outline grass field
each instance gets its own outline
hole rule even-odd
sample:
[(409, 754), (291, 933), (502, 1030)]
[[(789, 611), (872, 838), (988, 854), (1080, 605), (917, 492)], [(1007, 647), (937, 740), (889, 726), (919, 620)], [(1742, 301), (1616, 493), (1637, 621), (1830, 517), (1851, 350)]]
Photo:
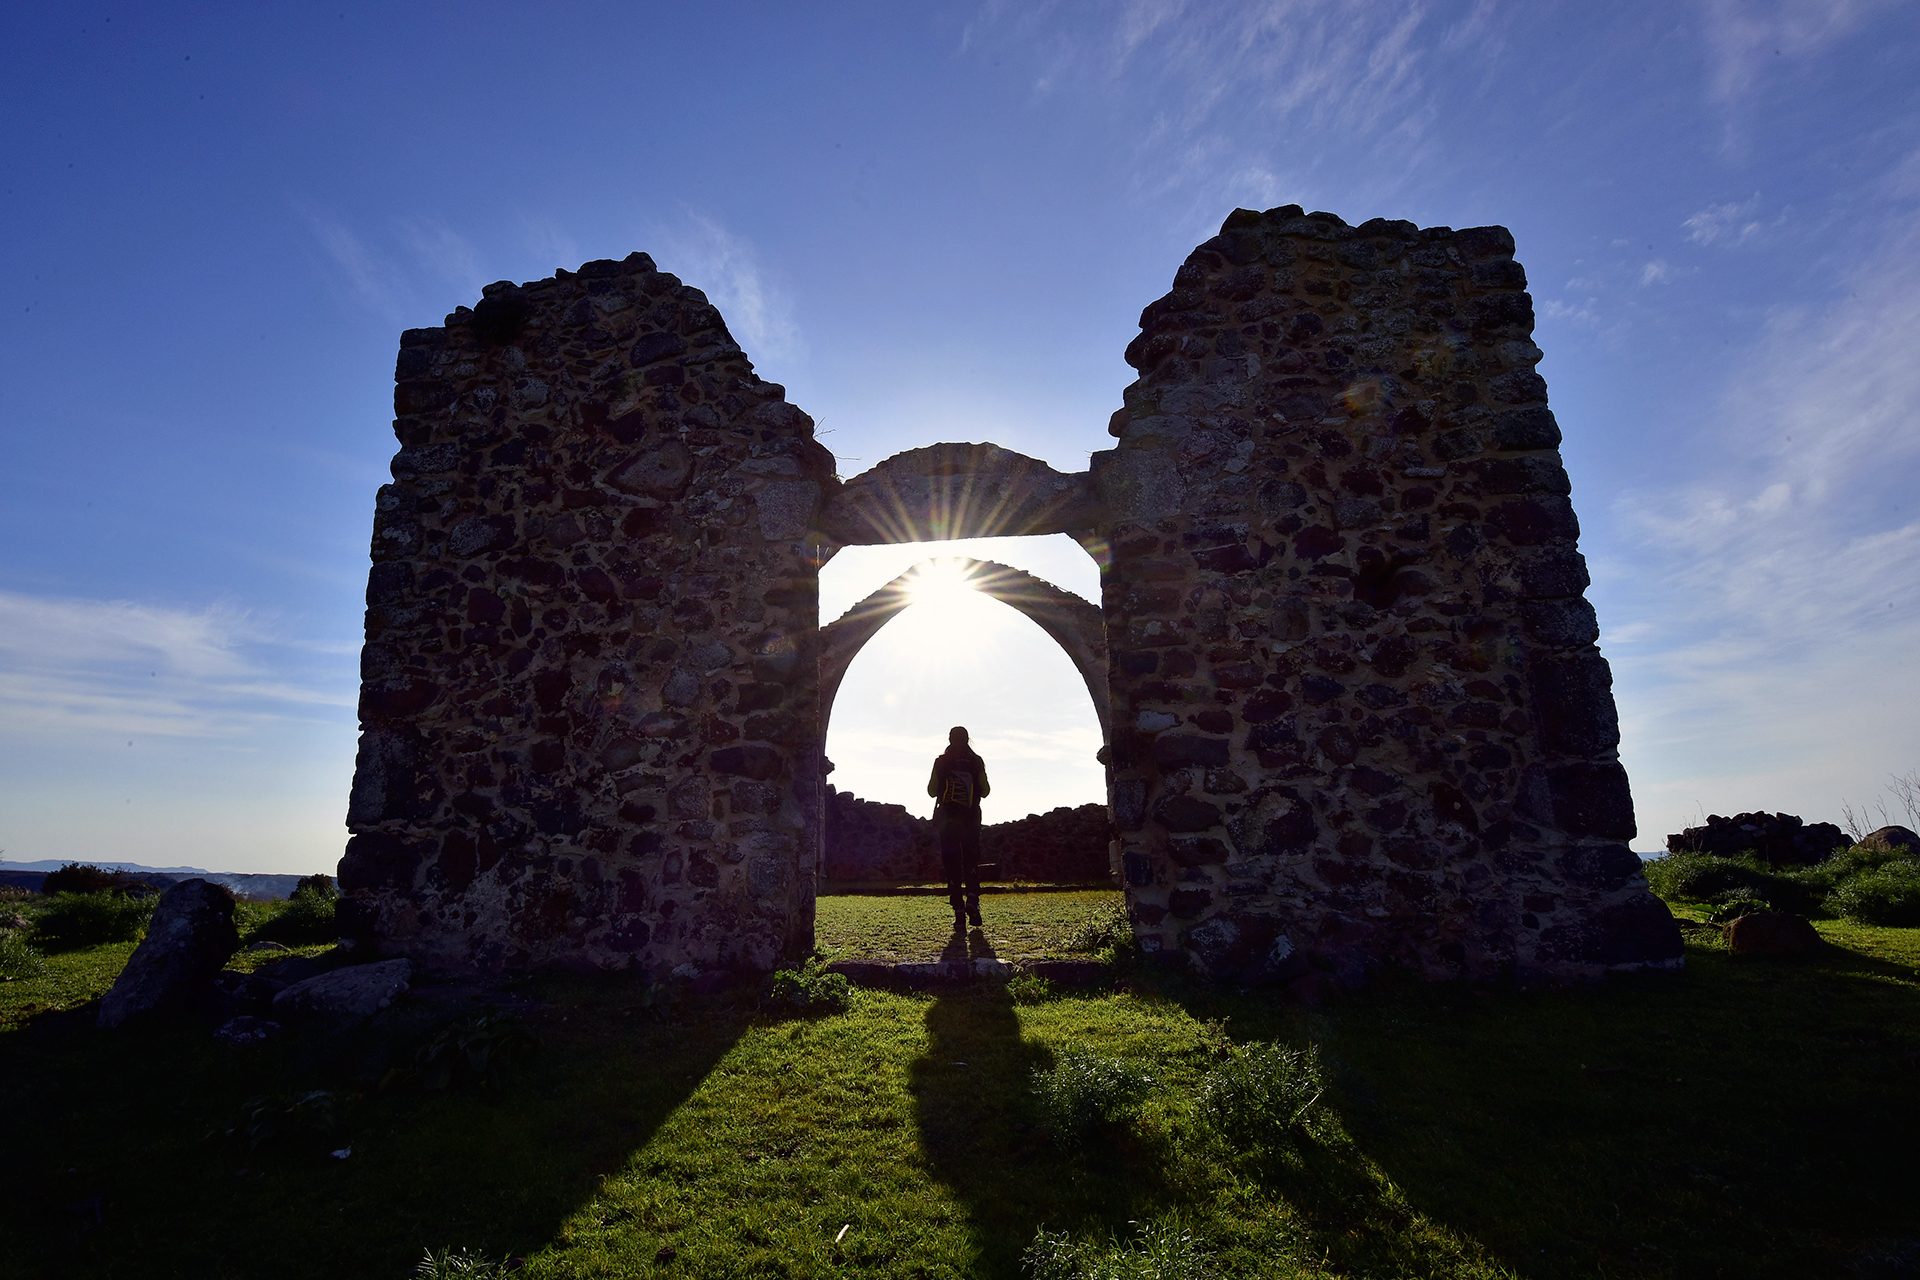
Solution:
[[(934, 960), (954, 942), (951, 907), (943, 893), (888, 896), (837, 895), (818, 898), (816, 912), (816, 946), (827, 960), (862, 959), (893, 962)], [(989, 894), (982, 898), (983, 937), (965, 939), (971, 959), (992, 956), (1009, 961), (1067, 956), (1067, 942), (1079, 928), (1122, 903), (1122, 893), (1108, 888), (1046, 892)]]
[[(784, 1019), (745, 993), (704, 1006), (662, 1004), (623, 980), (528, 981), (514, 988), (543, 1047), (505, 1086), (430, 1092), (387, 1076), (434, 1027), (430, 1012), (399, 1008), (362, 1033), (230, 1049), (189, 1028), (94, 1034), (87, 1009), (128, 953), (125, 943), (50, 956), (46, 974), (0, 985), (0, 1093), (9, 1103), (0, 1186), (0, 1274), (27, 1276), (405, 1277), (427, 1248), (525, 1260), (519, 1276), (1014, 1276), (1039, 1230), (1098, 1243), (1170, 1222), (1192, 1233), (1204, 1271), (1217, 1276), (1834, 1277), (1913, 1274), (1920, 1251), (1911, 1157), (1920, 1136), (1920, 931), (1819, 923), (1835, 947), (1813, 964), (1735, 961), (1709, 932), (1691, 933), (1686, 975), (1548, 992), (1387, 986), (1311, 1010), (1137, 971), (1118, 989), (1017, 1004), (996, 986), (924, 996), (856, 991), (845, 1014)], [(1319, 1044), (1329, 1085), (1307, 1131), (1272, 1149), (1238, 1149), (1200, 1124), (1200, 1086), (1239, 1041)], [(1157, 1084), (1137, 1117), (1074, 1148), (1049, 1137), (1030, 1098), (1031, 1072), (1085, 1048), (1140, 1063)], [(332, 1091), (339, 1123), (253, 1150), (222, 1134), (262, 1098), (285, 1105), (313, 1088)], [(858, 903), (820, 927), (823, 943), (881, 939), (908, 954), (926, 942), (920, 899)], [(989, 899), (1008, 951), (1017, 919), (1043, 950), (1100, 903), (1010, 903)]]

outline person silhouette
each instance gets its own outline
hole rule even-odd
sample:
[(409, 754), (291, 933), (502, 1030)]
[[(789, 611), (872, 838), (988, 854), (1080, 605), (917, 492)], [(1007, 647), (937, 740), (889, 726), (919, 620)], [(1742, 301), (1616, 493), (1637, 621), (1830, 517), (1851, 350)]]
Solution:
[(949, 731), (949, 746), (934, 762), (927, 793), (936, 799), (934, 818), (956, 931), (963, 930), (969, 922), (975, 927), (981, 927), (979, 868), (981, 815), (980, 800), (991, 792), (983, 760), (970, 749), (968, 729), (957, 726)]

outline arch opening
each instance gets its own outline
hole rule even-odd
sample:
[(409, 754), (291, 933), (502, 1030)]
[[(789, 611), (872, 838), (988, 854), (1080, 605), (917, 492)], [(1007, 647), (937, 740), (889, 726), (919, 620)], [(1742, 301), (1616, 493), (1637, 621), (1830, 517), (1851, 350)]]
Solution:
[[(1109, 801), (1106, 772), (1097, 755), (1107, 739), (1105, 639), (1099, 608), (1024, 571), (970, 557), (936, 557), (920, 560), (820, 630), (820, 701), (823, 743), (835, 766), (825, 781), (869, 801), (902, 805), (916, 818), (926, 817), (925, 775), (953, 723), (968, 725), (995, 786), (986, 808), (989, 825)], [(1074, 682), (1085, 690), (1087, 701), (1061, 696)]]

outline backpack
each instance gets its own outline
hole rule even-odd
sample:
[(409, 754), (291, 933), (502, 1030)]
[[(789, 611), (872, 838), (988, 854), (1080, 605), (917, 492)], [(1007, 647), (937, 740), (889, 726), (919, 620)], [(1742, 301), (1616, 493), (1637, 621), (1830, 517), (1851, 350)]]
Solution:
[(972, 807), (973, 802), (973, 773), (961, 770), (954, 770), (949, 772), (940, 796), (940, 803), (951, 805)]

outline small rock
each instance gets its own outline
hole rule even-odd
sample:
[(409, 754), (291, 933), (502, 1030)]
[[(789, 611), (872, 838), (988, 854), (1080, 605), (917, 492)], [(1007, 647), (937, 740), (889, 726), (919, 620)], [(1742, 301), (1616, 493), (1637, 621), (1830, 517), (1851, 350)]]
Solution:
[(1824, 944), (1806, 917), (1792, 913), (1756, 912), (1741, 917), (1725, 925), (1723, 934), (1732, 954), (1793, 958), (1799, 958), (1817, 954)]
[(235, 900), (231, 891), (197, 877), (172, 886), (161, 895), (146, 935), (102, 1001), (96, 1025), (104, 1030), (118, 1027), (132, 1019), (182, 1008), (199, 995), (238, 947), (238, 935), (233, 920)]
[(273, 1000), (272, 1009), (276, 1015), (287, 1016), (305, 1015), (356, 1020), (371, 1017), (407, 990), (412, 973), (412, 961), (403, 958), (381, 962), (338, 969), (297, 982), (280, 992)]
[(239, 1045), (260, 1043), (282, 1032), (282, 1024), (253, 1016), (243, 1015), (234, 1018), (223, 1024), (213, 1033), (215, 1040), (225, 1043)]
[(273, 999), (287, 984), (262, 977), (233, 970), (223, 970), (213, 976), (209, 989), (204, 996), (204, 1011), (215, 1021), (224, 1022), (238, 1016), (263, 1016), (269, 1012)]
[(1890, 851), (1904, 846), (1913, 855), (1920, 855), (1920, 835), (1905, 826), (1889, 825), (1878, 829), (1862, 837), (1858, 843), (1861, 847), (1880, 851)]
[(289, 947), (281, 943), (268, 940), (261, 940), (250, 944), (247, 950), (251, 952), (279, 952), (284, 953), (290, 951)]

